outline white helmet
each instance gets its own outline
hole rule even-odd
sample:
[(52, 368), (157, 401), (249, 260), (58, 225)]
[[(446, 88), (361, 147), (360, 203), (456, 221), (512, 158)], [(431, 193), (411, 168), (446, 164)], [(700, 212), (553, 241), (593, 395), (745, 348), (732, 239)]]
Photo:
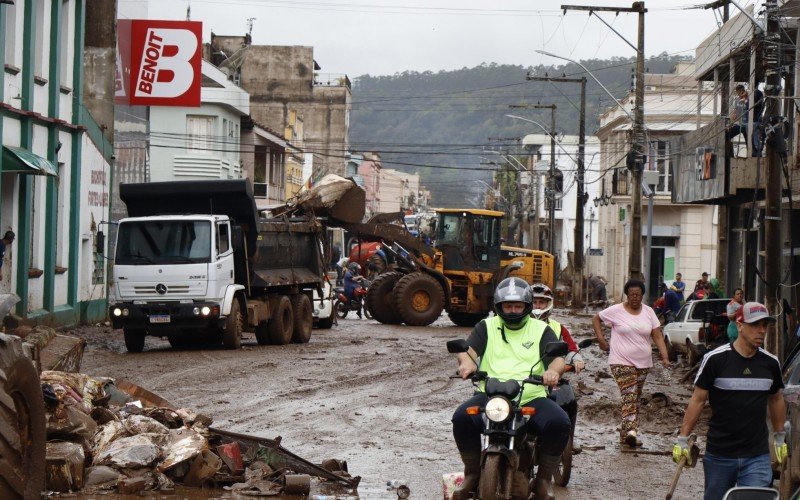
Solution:
[(544, 320), (548, 318), (549, 314), (553, 307), (553, 294), (551, 289), (547, 285), (540, 283), (532, 284), (530, 288), (534, 300), (537, 298), (543, 298), (548, 301), (548, 305), (543, 309), (533, 309), (531, 312), (531, 316), (537, 319)]

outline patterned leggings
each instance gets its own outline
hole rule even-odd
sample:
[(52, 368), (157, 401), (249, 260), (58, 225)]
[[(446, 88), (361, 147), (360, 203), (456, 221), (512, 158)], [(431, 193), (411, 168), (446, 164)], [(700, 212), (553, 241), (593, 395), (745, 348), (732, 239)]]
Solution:
[(621, 433), (623, 437), (630, 431), (636, 431), (638, 427), (638, 420), (639, 400), (641, 396), (644, 383), (650, 368), (637, 368), (633, 366), (621, 365), (610, 365), (611, 371), (619, 387), (622, 396), (621, 409), (622, 420)]

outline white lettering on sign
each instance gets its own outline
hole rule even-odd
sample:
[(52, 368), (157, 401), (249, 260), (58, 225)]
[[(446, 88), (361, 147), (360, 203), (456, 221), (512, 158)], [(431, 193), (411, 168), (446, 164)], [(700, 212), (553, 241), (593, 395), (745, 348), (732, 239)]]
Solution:
[(176, 98), (187, 92), (193, 83), (194, 77), (194, 71), (190, 61), (197, 51), (198, 43), (196, 35), (191, 31), (183, 29), (157, 28), (150, 28), (147, 32), (143, 49), (142, 57), (134, 92), (136, 97)]

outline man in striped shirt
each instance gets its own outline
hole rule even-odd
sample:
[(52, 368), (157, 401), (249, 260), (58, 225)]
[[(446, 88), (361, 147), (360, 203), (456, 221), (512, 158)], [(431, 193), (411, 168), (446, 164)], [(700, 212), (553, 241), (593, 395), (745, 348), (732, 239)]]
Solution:
[(776, 357), (762, 348), (768, 324), (776, 322), (763, 304), (749, 301), (739, 309), (735, 321), (740, 334), (735, 341), (713, 350), (704, 357), (695, 380), (695, 389), (687, 408), (677, 441), (673, 449), (673, 458), (677, 463), (682, 456), (690, 457), (687, 439), (699, 418), (706, 401), (710, 402), (712, 412), (707, 439), (706, 453), (703, 462), (705, 481), (705, 500), (722, 499), (727, 490), (737, 485), (769, 487), (772, 483), (768, 429), (766, 422), (767, 410), (772, 424), (776, 458), (780, 464), (787, 456), (784, 427), (786, 412), (782, 391), (783, 387), (780, 364)]

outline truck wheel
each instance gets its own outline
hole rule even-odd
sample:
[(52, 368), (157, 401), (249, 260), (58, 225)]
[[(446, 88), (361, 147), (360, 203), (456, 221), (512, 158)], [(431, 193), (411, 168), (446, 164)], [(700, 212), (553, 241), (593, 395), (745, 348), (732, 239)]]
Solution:
[(293, 334), (293, 313), (291, 300), (286, 296), (280, 296), (273, 309), (272, 314), (267, 326), (269, 340), (271, 344), (278, 345), (283, 345), (287, 344), (291, 341)]
[(239, 300), (235, 298), (234, 299), (231, 305), (231, 310), (225, 322), (225, 328), (222, 334), (222, 340), (223, 346), (227, 349), (239, 349), (241, 346), (241, 339), (243, 324)]
[(38, 374), (32, 362), (23, 356), (21, 339), (0, 334), (0, 498), (17, 499), (40, 498), (40, 492), (45, 489), (45, 457), (46, 435), (44, 402)]
[(393, 291), (396, 284), (404, 274), (397, 272), (390, 272), (377, 276), (368, 288), (365, 305), (375, 319), (381, 323), (388, 324), (400, 324), (403, 320), (395, 308), (393, 298)]
[(312, 334), (313, 320), (313, 310), (311, 301), (307, 295), (300, 294), (293, 297), (292, 302), (292, 306), (294, 314), (293, 322), (294, 324), (292, 341), (296, 343), (308, 343)]
[(394, 290), (394, 299), (395, 307), (405, 323), (411, 326), (428, 326), (441, 316), (444, 305), (444, 293), (439, 283), (430, 275), (420, 272), (415, 272), (402, 277), (397, 283)]
[(142, 352), (145, 344), (145, 335), (143, 330), (124, 327), (123, 329), (125, 345), (128, 352), (135, 353)]
[(487, 317), (488, 313), (473, 313), (453, 312), (449, 312), (448, 316), (453, 323), (458, 326), (463, 327), (473, 327), (483, 319)]

